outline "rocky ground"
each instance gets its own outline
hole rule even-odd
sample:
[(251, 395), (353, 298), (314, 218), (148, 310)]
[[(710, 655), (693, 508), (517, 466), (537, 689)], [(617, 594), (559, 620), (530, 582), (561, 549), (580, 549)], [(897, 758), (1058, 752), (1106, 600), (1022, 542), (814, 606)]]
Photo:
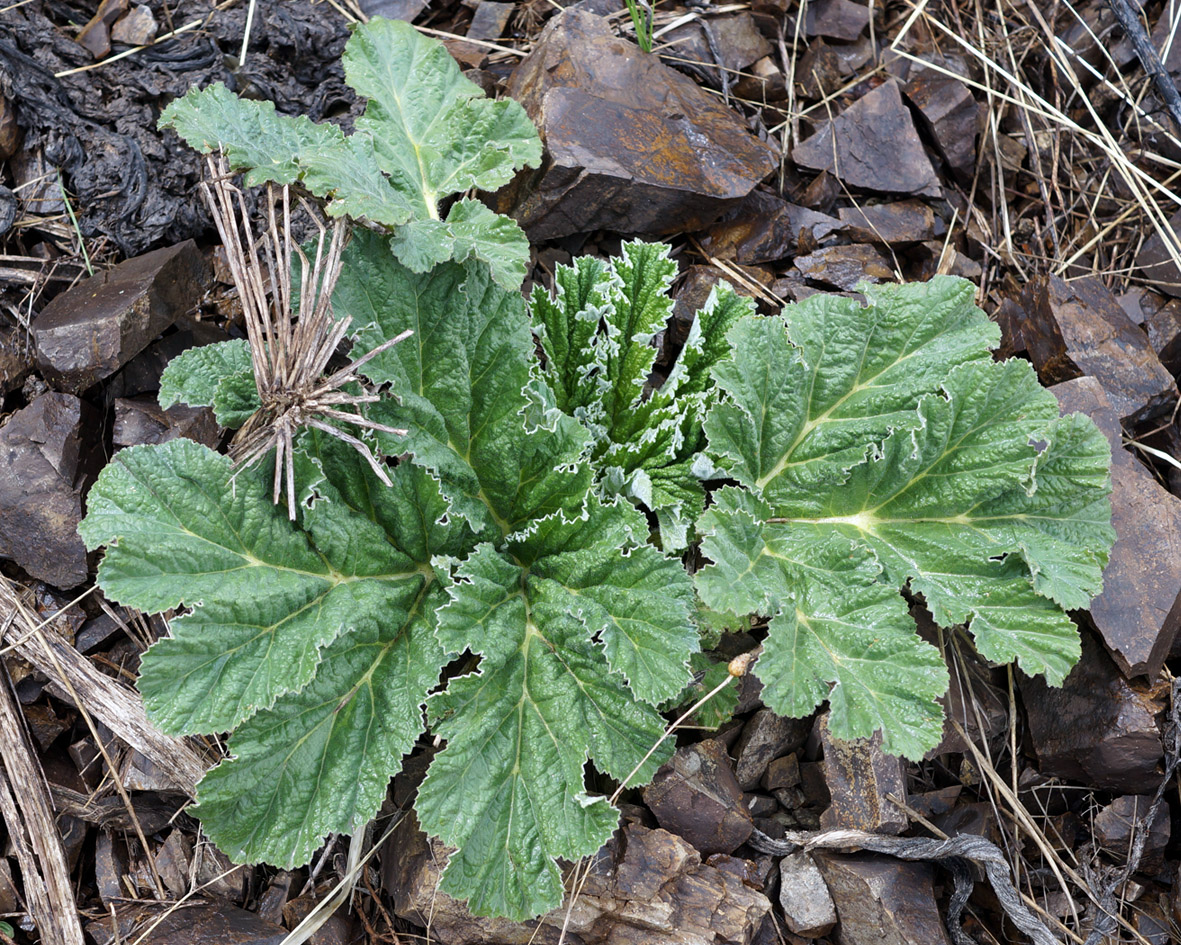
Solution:
[[(322, 945), (430, 940), (446, 943), (710, 943), (1171, 942), (1181, 940), (1181, 846), (1173, 839), (1181, 733), (1174, 669), (1181, 664), (1181, 431), (1176, 423), (1181, 352), (1181, 200), (1177, 195), (1181, 0), (969, 3), (836, 0), (660, 3), (654, 12), (654, 52), (640, 53), (623, 0), (450, 0), (231, 1), (27, 0), (0, 7), (0, 631), (9, 685), (0, 686), (0, 809), (7, 831), (0, 857), (0, 941), (277, 944), (335, 890), (344, 873), (345, 842), (330, 843), (308, 869), (237, 868), (204, 840), (185, 806), (219, 745), (168, 740), (153, 731), (132, 687), (140, 652), (164, 630), (162, 620), (112, 606), (93, 587), (94, 564), (76, 534), (89, 484), (115, 449), (185, 436), (215, 447), (225, 439), (208, 410), (156, 404), (162, 367), (183, 349), (242, 334), (241, 310), (197, 190), (198, 157), (154, 125), (162, 107), (191, 87), (219, 80), (282, 111), (349, 125), (359, 110), (338, 61), (351, 23), (371, 15), (403, 17), (441, 39), (478, 85), (522, 101), (546, 142), (545, 164), (487, 200), (519, 220), (535, 246), (533, 281), (580, 253), (611, 254), (625, 235), (671, 241), (679, 264), (678, 310), (690, 315), (721, 278), (771, 311), (817, 292), (950, 272), (978, 283), (980, 304), (1003, 327), (1003, 354), (1028, 358), (1065, 408), (1090, 414), (1112, 443), (1116, 543), (1102, 595), (1078, 618), (1084, 656), (1061, 690), (982, 662), (961, 634), (941, 638), (953, 679), (944, 742), (917, 765), (829, 737), (825, 717), (785, 720), (762, 707), (756, 680), (742, 679), (735, 717), (717, 729), (683, 726), (676, 755), (648, 788), (625, 795), (623, 827), (594, 863), (570, 865), (571, 905), (528, 926), (477, 919), (437, 890), (439, 856), (404, 810), (430, 758), (424, 744), (395, 781), (373, 837), (378, 848), (342, 895), (350, 901), (305, 940)], [(755, 645), (759, 628), (726, 641), (732, 656)], [(802, 833), (824, 829), (829, 840), (801, 848)], [(977, 881), (965, 904), (954, 895), (963, 876)]]

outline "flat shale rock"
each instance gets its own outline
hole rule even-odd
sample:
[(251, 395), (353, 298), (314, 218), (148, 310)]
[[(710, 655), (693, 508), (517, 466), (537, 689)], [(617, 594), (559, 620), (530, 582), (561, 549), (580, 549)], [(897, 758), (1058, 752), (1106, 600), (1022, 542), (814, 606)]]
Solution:
[(767, 56), (773, 51), (771, 45), (758, 29), (754, 19), (748, 12), (734, 15), (695, 19), (676, 28), (663, 36), (661, 41), (670, 45), (670, 66), (700, 76), (713, 87), (720, 87), (722, 80), (714, 59), (706, 29), (712, 30), (714, 47), (718, 51), (722, 67), (733, 72), (745, 71), (755, 62)]
[(32, 346), (26, 334), (17, 328), (0, 330), (0, 396), (20, 387), (33, 368), (33, 355)]
[(797, 256), (793, 263), (803, 276), (809, 280), (851, 292), (861, 283), (878, 283), (884, 280), (893, 280), (894, 271), (891, 262), (880, 250), (870, 244), (853, 244), (826, 247), (804, 256)]
[(734, 748), (734, 755), (737, 759), (734, 773), (742, 790), (749, 791), (757, 787), (771, 762), (804, 745), (812, 728), (812, 719), (796, 719), (779, 716), (765, 707), (758, 711), (747, 721)]
[(179, 437), (185, 437), (215, 449), (220, 438), (218, 426), (211, 407), (193, 407), (183, 404), (176, 404), (166, 410), (159, 407), (155, 395), (133, 398), (120, 398), (115, 401), (115, 418), (112, 437), (113, 445), (118, 448), (143, 444), (160, 444)]
[(840, 222), (845, 233), (855, 242), (894, 245), (922, 242), (942, 237), (946, 231), (946, 225), (925, 202), (917, 200), (904, 200), (874, 205), (845, 208), (838, 210)]
[(904, 763), (901, 758), (885, 754), (881, 748), (881, 733), (876, 733), (872, 738), (843, 741), (833, 738), (829, 730), (826, 713), (821, 716), (818, 728), (824, 751), (824, 774), (831, 800), (830, 806), (820, 815), (823, 829), (854, 829), (883, 834), (899, 834), (908, 827), (907, 815), (887, 797), (891, 795), (903, 802), (907, 799)]
[(158, 903), (132, 904), (116, 907), (115, 917), (106, 917), (87, 923), (85, 930), (97, 945), (111, 945), (115, 942), (141, 941), (143, 945), (192, 945), (196, 943), (215, 943), (219, 945), (279, 945), (288, 933), (283, 927), (260, 919), (257, 915), (227, 903), (200, 902), (180, 905)]
[(158, 27), (155, 19), (149, 7), (142, 5), (135, 5), (125, 15), (114, 24), (111, 31), (111, 40), (116, 43), (135, 46), (150, 44), (155, 38)]
[(1039, 276), (1025, 286), (1021, 299), (1027, 317), (1021, 326), (1021, 338), (1044, 384), (1052, 384), (1089, 374), (1101, 383), (1120, 419), (1141, 423), (1170, 411), (1178, 396), (1177, 384), (1158, 359), (1145, 334), (1132, 322), (1113, 294), (1096, 279), (1088, 277), (1068, 283), (1055, 276)]
[(831, 172), (849, 186), (879, 192), (934, 196), (942, 194), (937, 177), (916, 130), (910, 112), (902, 101), (897, 81), (889, 80), (860, 98), (792, 151), (791, 157), (797, 165), (813, 170)]
[[(1146, 831), (1144, 821), (1151, 807), (1152, 797), (1143, 795), (1124, 795), (1116, 798), (1094, 817), (1094, 834), (1096, 842), (1121, 865), (1127, 862), (1135, 838)], [(1165, 851), (1171, 836), (1169, 805), (1162, 803), (1151, 825), (1147, 830), (1143, 849), (1138, 866), (1138, 872), (1153, 873), (1163, 865)]]
[(47, 392), (13, 415), (0, 430), (0, 557), (11, 558), (32, 576), (63, 589), (75, 587), (87, 579), (86, 550), (76, 531), (82, 515), (81, 487), (94, 459), (90, 434), (98, 430), (100, 419), (94, 410), (73, 395)]
[(1095, 789), (1131, 793), (1155, 789), (1162, 776), (1157, 767), (1164, 754), (1154, 715), (1161, 709), (1150, 696), (1134, 688), (1126, 681), (1102, 646), (1088, 633), (1082, 633), (1082, 657), (1060, 688), (1051, 688), (1041, 677), (1029, 678), (1019, 673), (1019, 685), (1026, 711), (1030, 734), (1041, 774), (1073, 780)]
[(114, 373), (148, 345), (181, 315), (196, 306), (210, 278), (208, 267), (193, 241), (188, 241), (124, 261), (111, 270), (95, 275), (53, 299), (33, 321), (32, 331), (37, 347), (37, 366), (47, 381), (57, 389), (77, 394)]
[(750, 870), (736, 870), (734, 857), (720, 857), (718, 868), (702, 862), (701, 855), (682, 839), (664, 830), (652, 830), (636, 824), (626, 824), (593, 860), (587, 880), (572, 910), (565, 905), (535, 921), (522, 923), (471, 916), (465, 905), (438, 890), (440, 871), (446, 860), (445, 847), (428, 841), (411, 815), (395, 830), (386, 849), (390, 852), (383, 869), (384, 888), (392, 895), (397, 915), (431, 929), (432, 940), (444, 945), (527, 945), (557, 945), (565, 925), (567, 945), (749, 945), (772, 906), (766, 896), (747, 885), (743, 878)]
[(968, 87), (957, 79), (929, 69), (922, 71), (908, 82), (903, 90), (906, 97), (919, 111), (930, 135), (953, 173), (961, 180), (970, 179), (976, 164), (976, 140), (980, 127), (981, 106), (977, 103)]
[(818, 850), (814, 855), (835, 904), (839, 919), (839, 943), (847, 945), (950, 945), (934, 896), (933, 870), (925, 864), (905, 862), (888, 857), (870, 854), (843, 855)]
[(1091, 603), (1090, 616), (1114, 659), (1124, 675), (1156, 677), (1175, 642), (1181, 621), (1181, 501), (1159, 484), (1149, 471), (1123, 447), (1120, 421), (1108, 395), (1095, 378), (1079, 378), (1052, 387), (1063, 413), (1077, 411), (1091, 417), (1112, 446), (1112, 524), (1118, 536), (1104, 574), (1104, 591)]
[(652, 783), (644, 789), (644, 800), (662, 827), (683, 838), (704, 855), (731, 853), (751, 836), (753, 828), (750, 812), (742, 802), (742, 791), (735, 777), (725, 747), (716, 740), (709, 739), (678, 749), (671, 760), (659, 769)]
[(1143, 327), (1148, 334), (1149, 342), (1162, 364), (1175, 378), (1181, 374), (1181, 300), (1171, 300), (1143, 319)]
[(734, 113), (690, 79), (640, 51), (633, 43), (614, 37), (605, 19), (575, 8), (554, 18), (509, 80), (508, 93), (521, 102), (538, 127), (547, 151), (541, 172), (523, 175), (498, 197), (500, 210), (512, 213), (534, 242), (602, 228), (628, 234), (660, 235), (703, 228), (744, 197), (777, 166), (776, 150), (752, 136)]
[(780, 885), (779, 898), (788, 930), (804, 938), (818, 938), (832, 929), (837, 919), (834, 903), (824, 879), (811, 854), (801, 851), (784, 857), (780, 863)]
[(801, 246), (812, 246), (840, 229), (841, 222), (834, 217), (788, 202), (777, 196), (760, 190), (752, 193), (734, 210), (728, 213), (708, 230), (702, 245), (711, 255), (747, 265), (771, 262), (795, 255)]
[[(1159, 234), (1153, 232), (1143, 245), (1135, 260), (1135, 265), (1141, 277), (1146, 280), (1149, 287), (1175, 297), (1181, 297), (1181, 273)], [(1181, 211), (1177, 211), (1166, 223), (1175, 235), (1181, 234)]]

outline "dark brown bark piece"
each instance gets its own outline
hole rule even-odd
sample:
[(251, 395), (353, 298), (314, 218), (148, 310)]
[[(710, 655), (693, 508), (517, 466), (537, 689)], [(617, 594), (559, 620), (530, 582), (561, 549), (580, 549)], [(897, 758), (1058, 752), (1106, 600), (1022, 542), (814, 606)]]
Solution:
[(854, 829), (883, 834), (899, 834), (909, 825), (906, 814), (890, 800), (890, 795), (905, 803), (906, 789), (904, 765), (901, 758), (882, 752), (880, 732), (868, 739), (838, 740), (830, 734), (826, 713), (821, 716), (818, 728), (824, 751), (824, 774), (831, 800), (830, 806), (820, 816), (824, 829)]
[(539, 128), (548, 155), (541, 173), (519, 175), (515, 185), (499, 193), (497, 209), (514, 214), (534, 242), (602, 228), (621, 233), (659, 235), (704, 228), (740, 200), (778, 166), (775, 149), (752, 136), (732, 111), (687, 77), (662, 64), (657, 57), (640, 55), (633, 43), (614, 37), (606, 20), (573, 7), (549, 22), (532, 51), (509, 78), (509, 93), (520, 101)]
[(1133, 324), (1112, 293), (1096, 279), (1089, 277), (1068, 283), (1055, 276), (1040, 276), (1031, 281), (1022, 293), (1022, 302), (1027, 317), (1021, 327), (1022, 340), (1044, 384), (1053, 384), (1086, 375), (1092, 376), (1103, 386), (1119, 418), (1140, 423), (1170, 411), (1178, 396), (1177, 383), (1160, 362), (1143, 331)]
[(1104, 574), (1103, 592), (1091, 602), (1090, 616), (1120, 669), (1128, 676), (1146, 675), (1155, 678), (1175, 641), (1181, 621), (1181, 501), (1160, 485), (1146, 468), (1123, 448), (1121, 424), (1108, 396), (1095, 378), (1081, 378), (1052, 387), (1063, 413), (1080, 412), (1090, 417), (1106, 436), (1112, 448), (1112, 524), (1118, 536)]
[(936, 175), (916, 130), (910, 112), (902, 101), (897, 81), (890, 80), (863, 96), (794, 149), (791, 156), (797, 165), (814, 170), (829, 170), (849, 186), (880, 192), (937, 196), (942, 193)]
[(33, 322), (32, 332), (37, 344), (37, 365), (46, 380), (58, 389), (77, 394), (118, 370), (186, 312), (197, 305), (210, 278), (207, 264), (192, 240), (130, 259), (105, 272), (96, 275), (53, 299)]
[(742, 791), (736, 779), (724, 746), (711, 738), (680, 749), (657, 773), (651, 784), (644, 789), (644, 800), (662, 827), (683, 838), (704, 855), (732, 852), (750, 837), (753, 828), (750, 812), (742, 802)]
[(1019, 677), (1032, 742), (1042, 775), (1069, 779), (1097, 789), (1132, 793), (1155, 789), (1162, 776), (1157, 767), (1164, 754), (1154, 715), (1161, 707), (1147, 694), (1129, 685), (1103, 647), (1088, 633), (1082, 634), (1082, 657), (1060, 688), (1051, 687), (1040, 677)]

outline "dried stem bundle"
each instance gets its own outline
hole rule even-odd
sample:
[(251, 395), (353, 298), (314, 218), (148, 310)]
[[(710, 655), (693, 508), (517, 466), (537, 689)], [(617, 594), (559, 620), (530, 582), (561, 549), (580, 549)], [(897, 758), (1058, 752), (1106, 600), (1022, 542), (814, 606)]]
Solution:
[[(333, 220), (330, 230), (303, 197), (299, 201), (320, 230), (314, 257), (311, 261), (291, 236), (291, 197), (289, 186), (280, 187), (277, 198), (272, 184), (267, 186), (268, 229), (257, 240), (250, 230), (243, 194), (232, 182), (224, 157), (208, 161), (210, 180), (201, 187), (224, 245), (235, 286), (240, 294), (261, 408), (236, 433), (229, 453), (236, 465), (247, 467), (275, 449), (274, 502), (278, 503), (285, 484), (289, 517), (296, 518), (293, 454), (293, 439), (300, 427), (312, 427), (343, 441), (358, 451), (385, 485), (391, 483), (382, 465), (366, 444), (331, 421), (403, 436), (407, 431), (378, 423), (349, 408), (377, 401), (380, 395), (364, 390), (358, 368), (412, 334), (407, 330), (330, 375), (323, 373), (347, 332), (352, 319), (334, 320), (330, 300), (340, 272), (347, 231), (344, 219)], [(299, 257), (298, 317), (292, 311), (292, 262)], [(348, 393), (348, 385), (362, 385), (363, 393)]]

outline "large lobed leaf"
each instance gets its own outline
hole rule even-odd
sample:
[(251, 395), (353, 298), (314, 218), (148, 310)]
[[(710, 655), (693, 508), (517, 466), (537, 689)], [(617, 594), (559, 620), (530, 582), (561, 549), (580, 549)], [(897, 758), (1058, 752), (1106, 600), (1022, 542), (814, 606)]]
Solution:
[(713, 562), (698, 575), (698, 589), (709, 606), (771, 617), (765, 654), (757, 664), (768, 706), (786, 715), (804, 715), (828, 697), (834, 735), (851, 738), (882, 730), (886, 748), (916, 758), (939, 740), (942, 714), (935, 700), (946, 689), (946, 672), (936, 650), (919, 640), (899, 592), (904, 586), (921, 595), (939, 624), (968, 622), (983, 655), (1060, 683), (1079, 654), (1078, 634), (1063, 608), (1084, 607), (1098, 589), (1111, 541), (1107, 442), (1088, 419), (1058, 418), (1056, 404), (1023, 361), (994, 362), (989, 353), (998, 331), (972, 304), (972, 285), (960, 280), (938, 278), (921, 285), (863, 288), (868, 302), (816, 297), (786, 309), (783, 318), (744, 319), (729, 332), (733, 355), (713, 369), (724, 400), (713, 408), (705, 424), (712, 459), (742, 486), (723, 489), (701, 520), (702, 550)]
[(327, 199), (327, 213), (361, 219), (394, 231), (391, 248), (410, 268), (423, 273), (439, 261), (475, 257), (486, 261), (502, 286), (519, 287), (529, 255), (528, 243), (517, 225), (474, 201), (460, 200), (441, 218), (441, 201), (474, 188), (492, 190), (508, 182), (518, 168), (538, 165), (542, 149), (535, 129), (520, 105), (513, 100), (491, 101), (465, 76), (441, 43), (423, 36), (408, 23), (375, 18), (356, 29), (342, 56), (348, 83), (369, 103), (348, 137), (334, 125), (276, 113), (273, 103), (242, 100), (218, 83), (172, 102), (161, 115), (160, 126), (173, 128), (190, 146), (207, 153), (220, 148), (233, 168), (246, 171), (246, 185), (302, 183), (311, 193)]

